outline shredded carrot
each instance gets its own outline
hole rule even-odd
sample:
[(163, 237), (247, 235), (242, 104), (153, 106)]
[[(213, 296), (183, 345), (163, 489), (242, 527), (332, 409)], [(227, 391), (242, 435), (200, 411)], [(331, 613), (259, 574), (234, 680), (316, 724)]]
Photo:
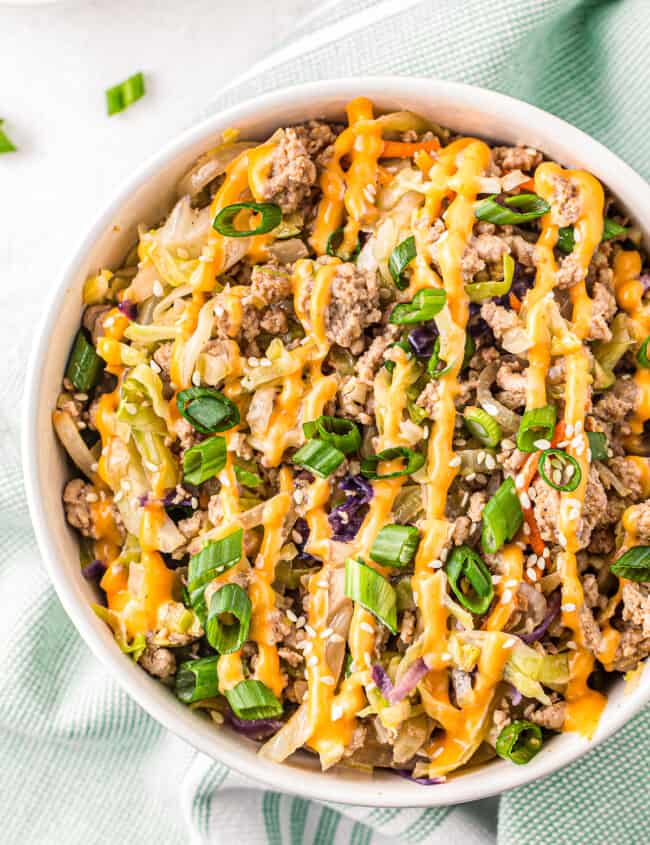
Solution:
[(440, 150), (440, 144), (439, 139), (435, 138), (429, 141), (408, 143), (408, 142), (384, 141), (383, 150), (380, 157), (397, 158), (404, 158), (413, 156), (416, 153), (422, 151), (428, 152)]
[(514, 311), (519, 312), (522, 304), (520, 300), (514, 293), (509, 293), (509, 302), (510, 306)]
[(533, 177), (529, 179), (519, 185), (518, 187), (527, 191), (534, 191), (535, 185)]

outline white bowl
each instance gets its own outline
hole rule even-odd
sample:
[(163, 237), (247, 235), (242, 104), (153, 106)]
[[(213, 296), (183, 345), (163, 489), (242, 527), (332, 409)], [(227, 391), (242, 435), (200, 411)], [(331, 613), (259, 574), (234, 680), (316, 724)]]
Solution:
[(384, 772), (374, 776), (343, 768), (322, 774), (313, 756), (301, 752), (281, 766), (258, 758), (254, 743), (213, 723), (176, 700), (174, 695), (120, 652), (108, 628), (94, 614), (89, 605), (97, 598), (93, 589), (81, 576), (76, 535), (65, 522), (60, 493), (70, 472), (49, 421), (81, 310), (81, 291), (85, 276), (103, 266), (117, 266), (134, 241), (137, 223), (154, 223), (169, 208), (177, 181), (198, 155), (213, 145), (216, 134), (232, 125), (241, 129), (243, 138), (265, 138), (277, 127), (312, 118), (341, 118), (346, 102), (361, 94), (369, 96), (380, 110), (411, 109), (457, 131), (507, 143), (521, 142), (536, 147), (564, 165), (584, 167), (603, 181), (642, 226), (646, 243), (650, 243), (650, 186), (618, 158), (582, 132), (546, 112), (500, 94), (460, 84), (417, 78), (372, 77), (312, 83), (264, 95), (211, 117), (184, 134), (143, 165), (123, 187), (87, 233), (58, 282), (35, 342), (27, 376), (23, 425), (23, 459), (29, 505), (42, 556), (61, 601), (81, 635), (122, 686), (153, 718), (201, 751), (248, 776), (282, 790), (321, 800), (372, 806), (435, 806), (457, 803), (492, 795), (547, 775), (574, 760), (617, 730), (650, 700), (650, 670), (647, 666), (635, 689), (625, 690), (623, 681), (616, 682), (594, 739), (589, 742), (572, 733), (555, 736), (526, 767), (499, 761), (451, 779), (442, 785), (424, 787)]

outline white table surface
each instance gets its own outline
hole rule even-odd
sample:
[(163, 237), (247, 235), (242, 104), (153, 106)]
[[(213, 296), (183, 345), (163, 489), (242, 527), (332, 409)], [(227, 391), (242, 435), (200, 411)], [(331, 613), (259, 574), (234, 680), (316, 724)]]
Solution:
[[(0, 156), (0, 349), (9, 354), (9, 366), (21, 367), (22, 361), (11, 362), (15, 341), (32, 333), (47, 291), (83, 233), (123, 180), (138, 164), (201, 115), (220, 87), (246, 69), (287, 36), (300, 15), (313, 6), (313, 0), (73, 0), (42, 6), (11, 6), (0, 0), (0, 117), (19, 152)], [(109, 118), (105, 111), (104, 90), (140, 70), (146, 74), (146, 97), (122, 114)]]

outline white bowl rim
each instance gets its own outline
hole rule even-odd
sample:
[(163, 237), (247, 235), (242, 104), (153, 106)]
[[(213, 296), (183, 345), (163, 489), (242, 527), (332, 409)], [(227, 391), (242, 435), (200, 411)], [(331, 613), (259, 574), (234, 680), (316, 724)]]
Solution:
[(382, 807), (437, 807), (485, 798), (545, 777), (574, 761), (617, 731), (650, 701), (650, 686), (634, 689), (600, 727), (591, 743), (569, 734), (573, 741), (561, 743), (547, 755), (540, 754), (525, 768), (497, 762), (482, 770), (486, 777), (457, 777), (430, 789), (391, 779), (386, 790), (377, 778), (357, 783), (337, 774), (301, 771), (301, 786), (296, 786), (296, 770), (289, 766), (271, 763), (260, 758), (240, 758), (235, 748), (220, 747), (219, 730), (209, 743), (200, 717), (192, 713), (190, 719), (182, 719), (173, 707), (162, 704), (147, 688), (142, 670), (127, 661), (117, 648), (100, 634), (102, 623), (79, 602), (68, 579), (59, 568), (39, 490), (36, 415), (41, 384), (39, 374), (57, 318), (61, 298), (93, 243), (135, 190), (186, 147), (254, 115), (258, 110), (286, 106), (291, 97), (348, 98), (363, 95), (374, 98), (403, 96), (416, 93), (467, 106), (480, 101), (482, 111), (508, 118), (508, 110), (515, 108), (525, 115), (528, 125), (548, 134), (552, 129), (570, 138), (577, 148), (600, 158), (602, 169), (613, 168), (622, 174), (640, 200), (650, 208), (650, 186), (628, 165), (589, 135), (550, 113), (512, 97), (472, 85), (432, 78), (393, 75), (337, 78), (287, 87), (246, 100), (204, 119), (165, 145), (163, 149), (148, 158), (115, 194), (89, 228), (53, 288), (43, 314), (28, 363), (23, 400), (21, 434), (22, 461), (29, 509), (41, 555), (62, 605), (87, 644), (121, 686), (155, 720), (200, 751), (261, 784), (303, 797), (346, 804)]

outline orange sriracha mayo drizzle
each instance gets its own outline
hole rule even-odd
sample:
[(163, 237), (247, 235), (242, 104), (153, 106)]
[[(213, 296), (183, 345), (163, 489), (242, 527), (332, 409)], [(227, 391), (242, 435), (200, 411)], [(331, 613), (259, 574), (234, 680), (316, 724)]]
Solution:
[[(332, 158), (321, 175), (320, 184), (323, 196), (320, 202), (310, 242), (317, 255), (326, 255), (329, 237), (342, 225), (345, 211), (348, 215), (340, 250), (343, 255), (350, 255), (356, 246), (360, 224), (372, 222), (376, 217), (375, 195), (379, 171), (378, 161), (383, 149), (380, 124), (373, 120), (373, 105), (367, 98), (360, 97), (348, 103), (347, 112), (349, 126), (336, 138)], [(343, 170), (342, 159), (348, 155), (351, 160), (347, 172)]]
[[(584, 424), (591, 380), (589, 355), (582, 344), (566, 354), (566, 396), (564, 422), (568, 445), (565, 450), (579, 463), (581, 480), (577, 490), (561, 493), (558, 536), (563, 550), (557, 557), (557, 570), (561, 577), (562, 597), (562, 623), (572, 630), (577, 647), (570, 658), (570, 680), (566, 691), (567, 713), (563, 730), (576, 731), (588, 737), (593, 735), (605, 703), (605, 698), (588, 687), (588, 678), (594, 666), (594, 657), (586, 648), (580, 617), (584, 601), (583, 588), (579, 577), (576, 555), (580, 547), (578, 534), (590, 467), (589, 446)], [(592, 256), (602, 237), (604, 197), (602, 186), (594, 177), (584, 171), (564, 170), (556, 164), (544, 163), (537, 168), (535, 176), (535, 191), (552, 205), (555, 179), (569, 180), (577, 187), (581, 206), (579, 217), (574, 226), (576, 244), (572, 256), (580, 269), (581, 279), (571, 288), (572, 312), (572, 332), (583, 342), (589, 331), (592, 303), (586, 291), (586, 276)], [(555, 285), (557, 269), (553, 254), (558, 235), (558, 226), (553, 223), (549, 212), (542, 220), (542, 229), (536, 248), (538, 274), (535, 286), (526, 299), (529, 335), (533, 344), (530, 350), (527, 390), (527, 410), (546, 405), (546, 377), (550, 363), (550, 334), (543, 299), (552, 292)]]

